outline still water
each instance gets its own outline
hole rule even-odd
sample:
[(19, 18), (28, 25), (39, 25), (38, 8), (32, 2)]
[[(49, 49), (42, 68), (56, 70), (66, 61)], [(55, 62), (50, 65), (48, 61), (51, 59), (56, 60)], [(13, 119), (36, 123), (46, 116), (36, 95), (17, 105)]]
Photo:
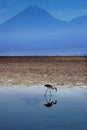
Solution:
[(58, 88), (57, 91), (52, 90), (50, 91), (45, 87), (39, 87), (33, 86), (35, 87), (13, 87), (15, 88), (9, 87), (0, 87), (0, 130), (87, 130), (87, 89), (83, 88)]

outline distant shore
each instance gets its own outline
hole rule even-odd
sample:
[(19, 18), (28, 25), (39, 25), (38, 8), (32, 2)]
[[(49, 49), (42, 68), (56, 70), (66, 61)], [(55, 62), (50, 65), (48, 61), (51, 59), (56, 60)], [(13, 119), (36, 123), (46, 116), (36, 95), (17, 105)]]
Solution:
[(45, 56), (42, 57), (38, 56), (24, 56), (19, 57), (0, 57), (0, 86), (25, 86), (40, 85), (44, 85), (48, 83), (58, 87), (59, 86), (64, 87), (69, 86), (67, 87), (77, 86), (82, 87), (80, 86), (86, 87), (87, 85), (87, 57), (68, 57), (65, 56), (61, 57), (53, 56), (49, 57)]

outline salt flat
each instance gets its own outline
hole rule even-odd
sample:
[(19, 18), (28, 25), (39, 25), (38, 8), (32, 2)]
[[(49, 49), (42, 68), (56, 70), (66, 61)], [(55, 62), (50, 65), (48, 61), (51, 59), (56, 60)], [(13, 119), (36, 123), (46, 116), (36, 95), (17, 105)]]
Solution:
[(87, 85), (87, 57), (50, 57), (43, 56), (43, 57), (38, 56), (32, 57), (24, 56), (26, 57), (0, 57), (0, 86), (20, 86), (43, 85), (44, 85), (48, 83), (56, 86), (67, 87), (77, 86), (82, 87), (80, 86), (86, 87)]

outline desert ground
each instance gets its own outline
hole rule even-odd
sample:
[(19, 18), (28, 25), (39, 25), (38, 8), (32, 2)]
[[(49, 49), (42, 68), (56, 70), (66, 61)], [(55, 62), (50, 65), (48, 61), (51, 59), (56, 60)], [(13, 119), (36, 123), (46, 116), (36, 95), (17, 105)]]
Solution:
[(32, 56), (28, 57), (28, 56), (26, 57), (0, 57), (0, 86), (23, 86), (40, 85), (51, 84), (55, 86), (70, 86), (68, 87), (77, 86), (87, 86), (87, 57), (56, 57), (58, 56), (52, 57), (48, 57), (42, 56), (44, 57), (36, 56)]

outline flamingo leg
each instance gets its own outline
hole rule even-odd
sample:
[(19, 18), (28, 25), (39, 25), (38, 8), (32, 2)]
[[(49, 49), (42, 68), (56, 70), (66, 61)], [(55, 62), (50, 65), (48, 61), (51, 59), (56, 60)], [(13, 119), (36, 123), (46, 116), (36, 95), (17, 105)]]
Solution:
[(47, 103), (49, 102), (46, 95), (44, 96)]
[(48, 91), (48, 89), (47, 89), (44, 95), (45, 97)]
[(49, 89), (50, 96), (52, 96), (51, 90)]

